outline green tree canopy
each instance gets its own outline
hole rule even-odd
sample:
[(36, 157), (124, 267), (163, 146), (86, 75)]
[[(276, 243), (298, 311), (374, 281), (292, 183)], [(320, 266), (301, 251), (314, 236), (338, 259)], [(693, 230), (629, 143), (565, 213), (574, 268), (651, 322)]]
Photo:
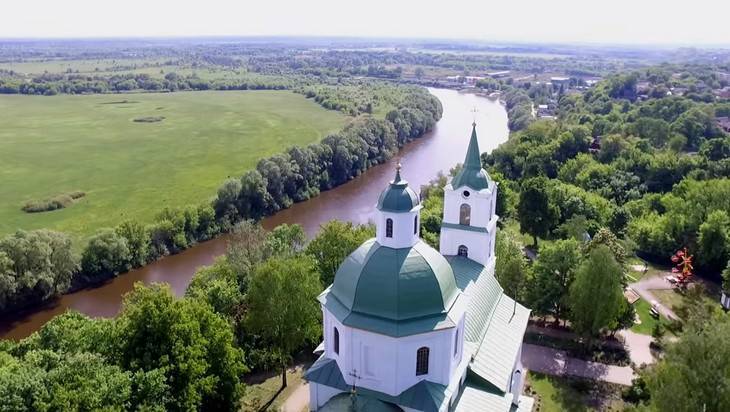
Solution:
[(664, 357), (648, 375), (647, 383), (650, 389), (652, 406), (658, 411), (730, 411), (730, 344), (730, 317), (726, 314), (718, 314), (704, 324), (691, 326), (681, 335), (679, 340), (668, 347)]
[(247, 369), (243, 362), (243, 351), (233, 346), (234, 340), (230, 325), (225, 319), (216, 314), (209, 305), (194, 299), (176, 299), (168, 285), (154, 284), (147, 288), (138, 283), (132, 292), (125, 297), (124, 307), (117, 321), (117, 331), (114, 338), (119, 342), (116, 354), (120, 365), (126, 370), (147, 372), (156, 371), (164, 375), (170, 389), (164, 407), (169, 410), (236, 410), (243, 388), (239, 378)]
[(537, 262), (533, 265), (534, 279), (528, 286), (528, 300), (532, 309), (536, 312), (545, 315), (554, 315), (557, 322), (565, 316), (568, 306), (568, 295), (577, 270), (582, 260), (580, 244), (576, 239), (565, 239), (541, 245)]
[(540, 176), (523, 181), (518, 204), (518, 213), (521, 232), (528, 233), (533, 236), (534, 244), (537, 247), (538, 237), (547, 237), (551, 229), (557, 225), (559, 216), (559, 210), (556, 205), (552, 204), (548, 195), (548, 187), (549, 181), (544, 177)]
[(282, 369), (282, 386), (286, 386), (286, 367), (290, 360), (293, 351), (307, 342), (314, 342), (321, 336), (320, 321), (321, 313), (316, 298), (321, 291), (320, 275), (316, 271), (316, 264), (313, 258), (306, 256), (279, 258), (271, 258), (256, 268), (251, 277), (247, 296), (248, 312), (246, 318), (246, 325), (251, 332), (259, 335), (270, 343), (278, 358)]
[(355, 225), (349, 222), (344, 222), (332, 220), (322, 226), (318, 234), (307, 246), (305, 252), (314, 258), (321, 277), (322, 285), (330, 285), (334, 280), (335, 273), (344, 259), (366, 240), (374, 236), (374, 231), (371, 226)]
[(623, 296), (621, 283), (622, 275), (622, 268), (616, 261), (610, 249), (603, 245), (599, 245), (590, 252), (587, 258), (580, 266), (576, 274), (575, 279), (570, 288), (569, 300), (570, 304), (570, 318), (574, 331), (590, 339), (595, 336), (603, 329), (608, 327), (619, 318)]

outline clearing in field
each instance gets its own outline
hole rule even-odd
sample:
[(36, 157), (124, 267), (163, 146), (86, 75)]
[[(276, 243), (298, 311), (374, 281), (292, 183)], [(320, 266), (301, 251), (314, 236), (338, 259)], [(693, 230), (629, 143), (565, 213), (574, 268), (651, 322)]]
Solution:
[[(0, 235), (23, 229), (48, 228), (66, 232), (78, 239), (86, 238), (101, 227), (112, 227), (128, 217), (148, 222), (166, 206), (175, 207), (198, 203), (210, 199), (226, 177), (236, 177), (254, 166), (259, 159), (282, 151), (289, 146), (310, 144), (343, 127), (347, 118), (338, 112), (326, 110), (300, 95), (287, 91), (212, 91), (152, 94), (28, 96), (0, 94)], [(84, 197), (65, 208), (44, 213), (27, 213), (21, 210), (29, 201), (39, 201), (75, 191), (85, 192)]]

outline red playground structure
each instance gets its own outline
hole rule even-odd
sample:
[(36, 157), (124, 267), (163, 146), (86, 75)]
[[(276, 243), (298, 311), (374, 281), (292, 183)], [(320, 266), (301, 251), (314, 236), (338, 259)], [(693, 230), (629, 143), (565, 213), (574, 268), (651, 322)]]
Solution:
[(674, 253), (674, 255), (670, 258), (674, 265), (672, 269), (672, 273), (675, 274), (677, 280), (677, 284), (682, 287), (686, 287), (686, 286), (694, 274), (692, 262), (693, 260), (693, 256), (689, 254), (686, 247)]

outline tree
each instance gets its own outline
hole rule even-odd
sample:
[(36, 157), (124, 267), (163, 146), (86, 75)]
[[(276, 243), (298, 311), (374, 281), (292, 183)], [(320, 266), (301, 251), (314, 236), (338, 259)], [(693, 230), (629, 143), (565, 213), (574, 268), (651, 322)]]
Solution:
[(276, 227), (270, 232), (267, 235), (266, 243), (271, 252), (272, 255), (285, 256), (293, 255), (301, 251), (306, 241), (306, 236), (301, 225), (295, 224), (281, 224)]
[(588, 346), (590, 346), (591, 340), (603, 329), (608, 327), (618, 319), (623, 297), (621, 284), (622, 274), (622, 268), (616, 261), (610, 249), (602, 244), (593, 249), (577, 271), (575, 279), (570, 288), (569, 300), (571, 312), (570, 319), (573, 327), (576, 332), (588, 338)]
[(32, 303), (42, 302), (55, 296), (67, 290), (70, 285), (72, 277), (78, 266), (77, 258), (73, 255), (71, 240), (67, 235), (57, 232), (46, 230), (22, 231), (0, 238), (0, 271), (4, 272), (0, 278), (0, 296), (6, 295), (5, 302), (0, 301), (0, 310), (6, 310), (11, 307), (22, 307)]
[(186, 290), (185, 296), (201, 300), (206, 302), (213, 308), (215, 312), (223, 315), (233, 320), (237, 320), (243, 301), (243, 295), (240, 290), (238, 282), (238, 277), (233, 267), (224, 256), (216, 260), (212, 265), (203, 267), (196, 272)]
[(534, 278), (528, 286), (529, 305), (538, 313), (554, 315), (556, 323), (563, 318), (568, 307), (568, 295), (577, 270), (582, 260), (582, 255), (580, 249), (580, 243), (574, 239), (564, 239), (548, 244), (543, 244), (540, 248), (538, 258), (533, 267)]
[(728, 294), (730, 294), (730, 261), (728, 261), (726, 268), (723, 270), (722, 275), (722, 287), (724, 291)]
[(339, 266), (345, 259), (352, 252), (366, 240), (374, 235), (373, 227), (368, 226), (358, 225), (354, 225), (350, 222), (344, 222), (333, 220), (323, 225), (318, 234), (307, 246), (305, 252), (315, 259), (322, 284), (329, 285), (334, 281), (334, 277)]
[(274, 256), (293, 256), (301, 250), (306, 238), (301, 225), (280, 225), (270, 232), (266, 232), (260, 224), (250, 220), (244, 220), (236, 225), (233, 229), (226, 254), (227, 262), (235, 273), (241, 293), (246, 293), (249, 277), (257, 265)]
[(144, 225), (136, 221), (128, 220), (119, 225), (115, 230), (117, 234), (125, 239), (129, 250), (129, 261), (132, 267), (140, 267), (147, 263), (149, 257), (150, 241), (149, 235)]
[(115, 354), (120, 365), (126, 370), (162, 373), (169, 386), (165, 409), (178, 411), (187, 410), (236, 411), (243, 388), (239, 378), (247, 369), (243, 362), (243, 351), (233, 346), (233, 335), (229, 323), (203, 302), (190, 298), (176, 299), (168, 284), (154, 284), (148, 287), (136, 283), (134, 290), (125, 297), (123, 310), (117, 320), (115, 339), (118, 344)]
[(700, 225), (698, 233), (698, 255), (700, 261), (705, 267), (712, 268), (721, 268), (728, 260), (729, 237), (728, 232), (730, 228), (730, 218), (725, 210), (715, 210), (708, 215), (706, 220)]
[(525, 285), (529, 276), (529, 271), (526, 259), (522, 251), (522, 244), (511, 233), (500, 231), (497, 235), (495, 249), (495, 254), (497, 259), (497, 263), (495, 267), (495, 275), (500, 284), (515, 301), (523, 301)]
[(669, 345), (662, 360), (648, 373), (647, 382), (650, 389), (652, 406), (658, 411), (725, 411), (730, 410), (730, 351), (730, 317), (725, 314), (718, 314), (701, 323), (692, 323), (687, 331), (680, 336), (679, 341)]
[(272, 258), (258, 266), (251, 277), (247, 296), (248, 310), (245, 323), (251, 331), (258, 334), (271, 344), (282, 369), (282, 387), (287, 387), (286, 368), (293, 352), (307, 342), (315, 342), (320, 336), (320, 311), (316, 299), (321, 290), (321, 285), (315, 262), (310, 256), (298, 256), (300, 257)]
[(552, 228), (557, 225), (559, 216), (559, 211), (557, 207), (550, 202), (547, 188), (549, 181), (543, 176), (532, 178), (523, 181), (519, 198), (518, 207), (518, 217), (520, 224), (520, 228), (522, 232), (532, 234), (534, 245), (538, 246), (538, 237), (546, 237)]
[(126, 239), (110, 229), (101, 229), (90, 239), (82, 254), (81, 265), (84, 278), (92, 280), (99, 280), (115, 276), (130, 269), (131, 254)]

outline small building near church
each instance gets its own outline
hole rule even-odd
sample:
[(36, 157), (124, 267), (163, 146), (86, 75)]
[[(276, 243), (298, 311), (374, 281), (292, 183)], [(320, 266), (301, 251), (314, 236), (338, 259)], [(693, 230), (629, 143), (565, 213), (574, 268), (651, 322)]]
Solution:
[(310, 382), (310, 411), (349, 411), (354, 406), (357, 411), (422, 411), (426, 412), (467, 411), (532, 411), (533, 399), (522, 395), (525, 371), (521, 363), (521, 347), (530, 311), (506, 295), (494, 275), (495, 261), (494, 246), (497, 223), (496, 207), (497, 185), (481, 166), (476, 130), (474, 124), (463, 168), (445, 188), (444, 211), (439, 251), (420, 239), (420, 198), (402, 177), (400, 167), (377, 201), (376, 237), (366, 241), (342, 262), (331, 285), (318, 297), (323, 313), (323, 343), (320, 357), (304, 375)]

